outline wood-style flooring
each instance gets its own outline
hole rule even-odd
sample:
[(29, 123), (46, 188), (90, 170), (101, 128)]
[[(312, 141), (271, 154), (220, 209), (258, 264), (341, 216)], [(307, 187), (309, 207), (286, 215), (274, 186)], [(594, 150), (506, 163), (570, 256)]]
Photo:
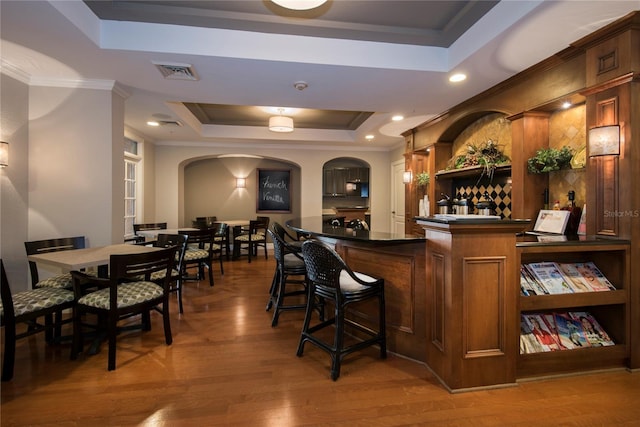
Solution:
[(295, 356), (303, 312), (284, 312), (277, 327), (271, 328), (271, 313), (265, 312), (268, 291), (275, 264), (271, 254), (267, 262), (262, 256), (248, 264), (246, 259), (225, 263), (225, 275), (221, 276), (216, 267), (215, 286), (210, 288), (207, 281), (186, 283), (184, 294), (184, 315), (178, 315), (176, 300), (172, 299), (173, 345), (165, 346), (160, 314), (153, 313), (151, 332), (123, 332), (118, 339), (117, 370), (108, 373), (106, 342), (98, 355), (82, 356), (76, 361), (69, 360), (69, 344), (46, 346), (41, 335), (18, 342), (14, 380), (1, 385), (0, 421), (2, 426), (398, 426), (601, 426), (640, 425), (640, 373), (631, 373), (623, 370), (526, 382), (507, 388), (452, 394), (445, 390), (424, 365), (390, 354), (387, 360), (379, 360), (377, 347), (347, 356), (337, 383), (329, 378), (329, 355), (307, 343), (302, 359)]

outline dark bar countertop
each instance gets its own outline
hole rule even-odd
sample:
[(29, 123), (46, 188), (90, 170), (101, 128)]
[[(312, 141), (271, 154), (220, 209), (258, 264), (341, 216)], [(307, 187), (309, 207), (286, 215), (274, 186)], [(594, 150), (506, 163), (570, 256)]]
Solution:
[(367, 242), (378, 242), (393, 243), (414, 242), (426, 240), (424, 236), (417, 236), (385, 232), (380, 232), (372, 230), (359, 230), (343, 227), (335, 227), (325, 222), (321, 216), (313, 217), (296, 218), (286, 222), (286, 226), (299, 233), (336, 239)]

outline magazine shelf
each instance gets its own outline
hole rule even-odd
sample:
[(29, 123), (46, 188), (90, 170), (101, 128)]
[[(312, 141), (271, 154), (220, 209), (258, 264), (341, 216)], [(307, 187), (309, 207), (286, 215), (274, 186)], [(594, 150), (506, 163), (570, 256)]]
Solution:
[(594, 370), (628, 367), (630, 355), (630, 338), (632, 326), (630, 320), (630, 241), (581, 236), (583, 240), (569, 240), (562, 242), (550, 242), (542, 243), (531, 237), (522, 237), (516, 245), (518, 265), (536, 262), (593, 262), (617, 290), (609, 291), (587, 292), (547, 295), (520, 296), (518, 300), (518, 322), (522, 313), (546, 313), (576, 311), (588, 311), (594, 316), (616, 344), (612, 346), (596, 347), (523, 354), (518, 354), (517, 369), (517, 377), (522, 378)]

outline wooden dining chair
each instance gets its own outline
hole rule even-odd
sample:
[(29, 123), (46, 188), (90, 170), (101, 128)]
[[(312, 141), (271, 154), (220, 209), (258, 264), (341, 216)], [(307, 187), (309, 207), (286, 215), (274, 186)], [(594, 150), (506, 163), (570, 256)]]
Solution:
[[(13, 377), (15, 361), (16, 340), (41, 332), (51, 330), (61, 325), (51, 321), (53, 314), (74, 307), (74, 293), (70, 290), (52, 287), (45, 287), (33, 289), (13, 294), (11, 291), (4, 265), (0, 258), (0, 292), (1, 296), (0, 313), (0, 325), (5, 328), (4, 354), (1, 381), (10, 381)], [(17, 333), (17, 325), (23, 323), (29, 325), (25, 332)], [(60, 323), (65, 323), (69, 320), (60, 320)]]
[[(85, 236), (70, 237), (58, 238), (24, 242), (27, 255), (32, 255), (60, 251), (85, 248)], [(72, 289), (72, 279), (70, 273), (64, 273), (40, 280), (38, 267), (36, 262), (28, 261), (31, 278), (32, 288), (48, 287), (68, 289)]]
[(138, 235), (138, 231), (159, 230), (167, 230), (167, 222), (161, 222), (159, 223), (145, 223), (133, 224), (133, 229), (136, 236), (139, 242), (143, 242), (147, 239), (142, 235)]
[[(164, 234), (162, 233), (157, 235), (157, 240), (153, 242), (153, 246), (162, 248), (177, 247), (176, 258), (176, 262), (175, 267), (171, 270), (171, 274), (169, 286), (169, 293), (176, 293), (178, 298), (179, 312), (183, 314), (182, 287), (183, 279), (184, 277), (182, 273), (185, 253), (187, 248), (188, 236), (183, 234)], [(152, 274), (151, 279), (155, 282), (161, 284), (165, 277), (165, 271), (161, 270)]]
[(249, 227), (241, 232), (239, 235), (234, 236), (234, 247), (238, 245), (237, 253), (241, 255), (245, 250), (250, 264), (252, 256), (257, 256), (257, 251), (258, 247), (263, 247), (264, 251), (265, 259), (268, 259), (267, 244), (267, 231), (269, 227), (269, 217), (259, 217), (258, 219), (249, 221)]
[[(30, 241), (24, 242), (27, 255), (34, 255), (53, 252), (85, 248), (85, 236), (76, 236), (74, 237), (68, 237)], [(71, 274), (67, 272), (54, 275), (41, 280), (37, 263), (33, 261), (28, 261), (32, 288), (47, 288), (72, 289), (72, 279)], [(56, 326), (45, 331), (46, 340), (50, 342), (60, 336), (60, 326), (62, 323), (62, 310), (47, 316), (56, 316), (55, 320), (48, 319), (47, 322), (52, 323)]]
[[(188, 236), (187, 248), (185, 254), (182, 268), (183, 280), (194, 279), (194, 277), (189, 277), (187, 274), (188, 267), (196, 265), (197, 269), (197, 274), (194, 280), (201, 280), (204, 276), (204, 269), (208, 268), (209, 280), (210, 286), (214, 287), (214, 280), (212, 266), (214, 255), (214, 251), (221, 246), (214, 242), (215, 232), (214, 228), (205, 228), (196, 230), (179, 230), (179, 234), (183, 234)], [(222, 260), (220, 262), (222, 267)]]
[[(108, 371), (116, 369), (116, 338), (118, 334), (118, 321), (137, 315), (142, 315), (143, 330), (150, 330), (150, 310), (156, 310), (162, 313), (166, 345), (172, 345), (172, 340), (169, 311), (169, 299), (171, 270), (175, 267), (176, 246), (146, 252), (123, 255), (111, 255), (109, 266), (110, 278), (99, 278), (90, 276), (78, 271), (72, 271), (74, 291), (77, 301), (74, 307), (74, 329), (72, 359), (76, 359), (83, 350), (83, 331), (81, 319), (85, 313), (92, 313), (106, 320), (106, 331), (108, 342)], [(157, 283), (152, 280), (152, 275), (164, 272), (164, 279)], [(87, 287), (98, 287), (97, 291), (86, 293)]]

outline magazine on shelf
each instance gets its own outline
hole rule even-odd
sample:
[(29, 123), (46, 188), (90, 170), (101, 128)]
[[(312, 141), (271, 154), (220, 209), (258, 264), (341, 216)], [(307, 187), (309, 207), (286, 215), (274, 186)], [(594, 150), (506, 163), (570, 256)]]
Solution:
[(520, 273), (520, 280), (521, 294), (525, 296), (538, 295), (538, 291), (537, 287), (531, 280), (528, 275), (524, 266), (521, 266)]
[(560, 340), (558, 335), (554, 317), (554, 313), (544, 313), (546, 314), (542, 314), (542, 317), (546, 324), (546, 325), (558, 343), (559, 347), (559, 349), (562, 349), (560, 344)]
[(532, 332), (532, 333), (544, 351), (554, 351), (561, 349), (558, 339), (551, 330), (544, 319), (542, 314), (528, 313), (523, 315), (525, 320)]
[(521, 324), (520, 347), (520, 354), (524, 354), (544, 352), (545, 351), (534, 335), (530, 326), (525, 319), (524, 316), (521, 316)]
[(580, 322), (586, 338), (591, 346), (608, 346), (615, 345), (614, 341), (609, 336), (593, 316), (588, 312), (570, 312), (569, 314), (571, 318)]
[(589, 347), (590, 344), (585, 335), (584, 331), (580, 322), (572, 318), (566, 313), (555, 313), (554, 318), (558, 337), (560, 341), (560, 345), (564, 348), (568, 349), (572, 349)]
[(615, 286), (608, 280), (596, 266), (593, 262), (583, 262), (579, 263), (574, 264), (576, 268), (589, 285), (594, 291), (601, 291), (616, 290)]
[(539, 263), (530, 263), (526, 265), (532, 275), (539, 283), (543, 287), (547, 290), (549, 294), (554, 294), (573, 293), (573, 290), (566, 279), (559, 270), (555, 263), (551, 262), (541, 262)]
[(555, 263), (560, 271), (566, 278), (569, 284), (575, 292), (590, 292), (594, 291), (589, 282), (581, 273), (578, 269), (575, 263)]

